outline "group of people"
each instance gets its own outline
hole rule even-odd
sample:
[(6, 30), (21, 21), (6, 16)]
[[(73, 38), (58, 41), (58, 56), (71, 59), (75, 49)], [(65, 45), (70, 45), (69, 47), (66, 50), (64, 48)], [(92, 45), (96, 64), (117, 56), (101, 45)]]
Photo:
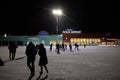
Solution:
[[(56, 46), (55, 52), (57, 52), (57, 54), (60, 54), (60, 50), (64, 51), (67, 50), (67, 45), (62, 43), (62, 44), (57, 43)], [(70, 43), (69, 46), (70, 52), (73, 52), (72, 47), (72, 45)], [(50, 47), (50, 51), (52, 51), (53, 44), (51, 42)]]
[[(48, 74), (48, 70), (46, 65), (48, 64), (48, 60), (47, 56), (46, 49), (44, 46), (44, 44), (40, 43), (42, 44), (36, 45), (34, 43), (30, 42), (29, 43), (26, 47), (25, 54), (27, 57), (27, 65), (30, 70), (30, 77), (28, 78), (32, 78), (35, 74), (35, 63), (36, 55), (38, 54), (40, 56), (39, 63), (38, 63), (40, 67), (40, 74), (44, 73), (43, 72), (43, 66)], [(18, 48), (18, 46), (13, 42), (11, 42), (8, 47), (9, 53), (9, 58), (10, 60), (14, 60), (15, 58), (16, 52), (16, 48)]]
[[(60, 54), (60, 50), (65, 51), (67, 48), (67, 44), (62, 43), (62, 44), (57, 43), (56, 46), (56, 47), (55, 51), (59, 54)], [(79, 50), (79, 46), (76, 42), (74, 45), (75, 46), (74, 50)], [(70, 42), (69, 46), (68, 44), (70, 52), (73, 52), (72, 48), (72, 44)], [(53, 44), (51, 42), (50, 47), (50, 51), (52, 51)], [(86, 48), (86, 44), (84, 44), (84, 48)]]
[[(56, 45), (56, 49), (54, 50), (58, 53), (56, 54), (60, 54), (60, 50), (65, 51), (67, 49), (67, 45), (62, 43), (62, 44), (57, 43)], [(53, 44), (52, 43), (48, 46), (50, 46), (50, 51), (52, 51)], [(71, 52), (72, 49), (72, 45), (69, 45), (70, 49)]]
[(43, 72), (43, 66), (48, 74), (48, 70), (46, 65), (48, 64), (48, 60), (46, 52), (46, 47), (45, 49), (44, 44), (41, 43), (41, 44), (35, 46), (32, 42), (29, 42), (29, 43), (26, 47), (25, 53), (27, 57), (27, 65), (30, 70), (31, 74), (30, 72), (30, 77), (33, 77), (35, 74), (35, 66), (34, 62), (35, 64), (36, 55), (38, 54), (40, 56), (39, 63), (38, 63), (40, 67), (40, 74), (44, 73)]

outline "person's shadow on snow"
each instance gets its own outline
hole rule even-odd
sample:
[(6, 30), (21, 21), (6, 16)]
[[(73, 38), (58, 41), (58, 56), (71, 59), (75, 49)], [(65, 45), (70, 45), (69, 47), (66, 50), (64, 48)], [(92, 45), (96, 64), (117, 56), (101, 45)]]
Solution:
[[(48, 75), (45, 76), (45, 77), (41, 78), (41, 76), (42, 74), (39, 75), (36, 80), (44, 80), (48, 78)], [(40, 79), (41, 78), (41, 79)]]

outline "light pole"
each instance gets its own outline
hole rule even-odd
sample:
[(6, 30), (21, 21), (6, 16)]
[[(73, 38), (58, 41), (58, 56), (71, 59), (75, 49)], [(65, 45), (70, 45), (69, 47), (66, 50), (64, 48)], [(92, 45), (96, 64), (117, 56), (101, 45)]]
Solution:
[(61, 17), (62, 13), (63, 15), (62, 10), (58, 9), (54, 9), (52, 12), (56, 17), (56, 24), (57, 22), (56, 27), (56, 35), (58, 35), (58, 31), (59, 19), (58, 19), (60, 15)]

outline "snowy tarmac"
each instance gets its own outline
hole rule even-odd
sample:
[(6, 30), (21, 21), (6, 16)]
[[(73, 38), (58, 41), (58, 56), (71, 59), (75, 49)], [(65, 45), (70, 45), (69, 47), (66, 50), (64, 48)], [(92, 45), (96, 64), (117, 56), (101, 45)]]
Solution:
[[(39, 56), (38, 55), (36, 56), (35, 67), (35, 76), (30, 80), (120, 80), (120, 47), (118, 46), (88, 46), (85, 48), (82, 46), (80, 46), (78, 51), (73, 49), (74, 52), (70, 52), (69, 49), (65, 51), (60, 51), (60, 55), (55, 52), (55, 48), (54, 46), (52, 52), (49, 51), (49, 46), (45, 46), (47, 50), (48, 61), (48, 65), (47, 65), (49, 72), (50, 73), (46, 74), (45, 70), (41, 76), (39, 74), (40, 68), (38, 65)], [(30, 72), (26, 64), (26, 61), (27, 59), (25, 55), (25, 46), (20, 46), (17, 48), (16, 55), (16, 59), (12, 61), (10, 61), (8, 57), (9, 53), (8, 48), (7, 46), (3, 46), (1, 47), (0, 48), (0, 58), (4, 61), (5, 65), (4, 66), (0, 66), (0, 80), (28, 80), (28, 78), (30, 74)]]

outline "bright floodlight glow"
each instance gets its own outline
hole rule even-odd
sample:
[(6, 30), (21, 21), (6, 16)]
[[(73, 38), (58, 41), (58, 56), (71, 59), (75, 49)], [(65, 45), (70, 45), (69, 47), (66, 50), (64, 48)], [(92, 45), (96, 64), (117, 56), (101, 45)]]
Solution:
[(61, 12), (63, 11), (59, 10), (57, 11), (58, 15), (61, 15), (63, 13)]
[(62, 11), (60, 10), (53, 10), (53, 14), (58, 15), (62, 15)]

